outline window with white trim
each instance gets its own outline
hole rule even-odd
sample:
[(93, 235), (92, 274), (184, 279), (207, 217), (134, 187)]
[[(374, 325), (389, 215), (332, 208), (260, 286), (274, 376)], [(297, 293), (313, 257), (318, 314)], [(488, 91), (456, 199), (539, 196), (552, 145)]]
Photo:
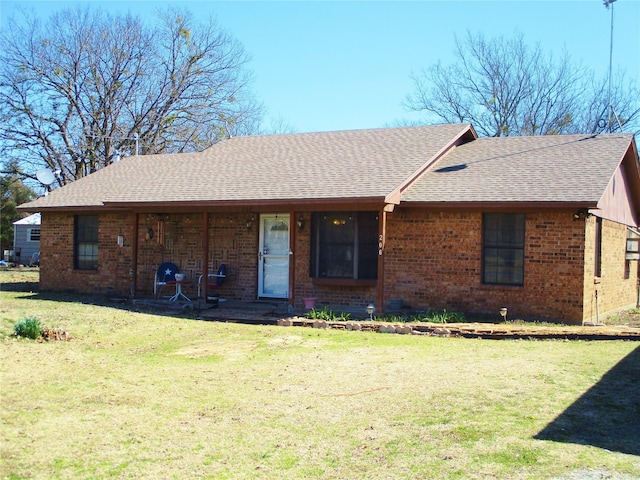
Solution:
[(40, 240), (40, 228), (28, 228), (27, 231), (27, 240), (30, 242), (39, 242)]

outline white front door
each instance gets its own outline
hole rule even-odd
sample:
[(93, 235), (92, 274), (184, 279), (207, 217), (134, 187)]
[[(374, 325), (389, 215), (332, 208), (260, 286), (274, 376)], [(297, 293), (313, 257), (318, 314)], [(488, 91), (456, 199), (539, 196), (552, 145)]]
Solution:
[(260, 216), (260, 226), (258, 274), (258, 297), (288, 298), (289, 290), (289, 261), (290, 249), (289, 245), (290, 219), (289, 214), (269, 214)]

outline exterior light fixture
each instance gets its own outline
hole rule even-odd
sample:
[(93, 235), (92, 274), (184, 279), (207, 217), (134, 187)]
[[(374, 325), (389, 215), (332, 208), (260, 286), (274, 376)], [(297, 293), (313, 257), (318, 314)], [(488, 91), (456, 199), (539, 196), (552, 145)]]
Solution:
[(375, 311), (375, 307), (373, 304), (369, 304), (366, 308), (366, 312), (367, 312), (369, 316), (369, 320), (372, 321), (373, 319), (373, 314)]
[(301, 214), (297, 221), (297, 224), (299, 231), (303, 231), (304, 230), (305, 222), (303, 214), (302, 216)]
[(507, 309), (506, 307), (502, 307), (499, 312), (503, 319), (503, 321), (506, 321), (507, 319)]
[(255, 216), (252, 215), (251, 217), (246, 220), (245, 225), (247, 229), (247, 231), (250, 231), (252, 227), (253, 221), (255, 220)]
[(588, 209), (587, 208), (583, 208), (576, 211), (573, 215), (573, 219), (576, 220), (584, 219), (590, 216), (591, 216)]

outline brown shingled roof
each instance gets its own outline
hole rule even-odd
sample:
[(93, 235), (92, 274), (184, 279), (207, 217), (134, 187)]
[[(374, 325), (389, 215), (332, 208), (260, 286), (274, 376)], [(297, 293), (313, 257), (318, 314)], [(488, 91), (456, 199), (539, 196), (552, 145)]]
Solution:
[(284, 201), (385, 199), (464, 134), (475, 136), (469, 124), (448, 124), (432, 126), (277, 135), (237, 137), (223, 141), (200, 153), (128, 157), (21, 207), (30, 210), (93, 207), (104, 205), (218, 203), (280, 202)]
[(245, 205), (290, 202), (394, 202), (445, 205), (527, 203), (596, 205), (633, 140), (632, 134), (577, 135), (485, 138), (473, 140), (444, 152), (457, 142), (474, 139), (476, 134), (468, 123), (432, 126), (278, 135), (236, 137), (221, 142), (202, 152), (196, 153), (128, 157), (19, 208), (34, 211), (49, 209), (119, 207), (138, 205)]
[(574, 135), (484, 138), (459, 146), (438, 161), (402, 194), (402, 202), (413, 202), (422, 204), (511, 203), (563, 203), (596, 205), (633, 140), (632, 134), (604, 134), (600, 135)]

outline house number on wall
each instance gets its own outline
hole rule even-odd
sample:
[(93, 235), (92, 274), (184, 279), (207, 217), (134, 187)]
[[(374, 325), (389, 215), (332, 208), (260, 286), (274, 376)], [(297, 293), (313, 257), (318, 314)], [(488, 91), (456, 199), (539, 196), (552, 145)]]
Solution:
[(379, 235), (379, 256), (382, 256), (383, 252), (383, 236), (381, 235)]

